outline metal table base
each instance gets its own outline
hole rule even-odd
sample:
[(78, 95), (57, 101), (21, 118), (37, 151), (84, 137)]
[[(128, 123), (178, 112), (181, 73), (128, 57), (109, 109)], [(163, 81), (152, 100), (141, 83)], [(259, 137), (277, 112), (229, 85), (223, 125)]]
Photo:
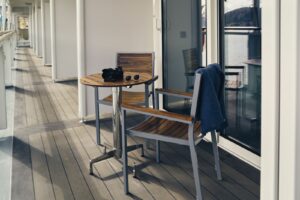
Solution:
[[(113, 129), (113, 150), (106, 152), (106, 146), (105, 149), (104, 154), (91, 160), (90, 161), (90, 174), (93, 174), (93, 164), (114, 157), (118, 159), (120, 159), (122, 155), (121, 126), (121, 97), (122, 87), (113, 87), (112, 90), (112, 103), (113, 111), (112, 115)], [(99, 98), (98, 87), (94, 87), (95, 89), (95, 98), (96, 120), (96, 136), (97, 144), (101, 146), (100, 129), (100, 124), (99, 119), (100, 121), (99, 110)], [(138, 144), (136, 145), (128, 146), (127, 148), (127, 152), (129, 152), (140, 148), (141, 150), (141, 155), (144, 156), (144, 151), (143, 144)]]

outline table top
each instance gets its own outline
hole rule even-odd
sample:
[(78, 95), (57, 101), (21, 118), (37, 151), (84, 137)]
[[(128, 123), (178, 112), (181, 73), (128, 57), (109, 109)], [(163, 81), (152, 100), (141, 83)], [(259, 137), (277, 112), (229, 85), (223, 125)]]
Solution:
[[(80, 79), (80, 83), (88, 86), (99, 87), (123, 87), (136, 85), (143, 84), (149, 82), (153, 78), (150, 74), (146, 73), (134, 72), (124, 72), (124, 80), (113, 82), (104, 82), (104, 79), (102, 78), (102, 74), (100, 73), (88, 75)], [(139, 75), (139, 79), (137, 80), (135, 80), (133, 79), (134, 75), (138, 75), (137, 74)], [(131, 80), (130, 81), (126, 81), (125, 78), (127, 76), (131, 76)]]

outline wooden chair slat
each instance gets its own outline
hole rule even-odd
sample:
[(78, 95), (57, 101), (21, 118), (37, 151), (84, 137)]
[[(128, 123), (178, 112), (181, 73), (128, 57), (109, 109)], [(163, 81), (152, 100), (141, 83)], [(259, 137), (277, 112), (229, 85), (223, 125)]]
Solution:
[[(165, 119), (163, 119), (155, 117), (150, 117), (135, 127), (134, 127), (129, 130), (147, 133), (156, 134), (171, 137), (182, 139), (188, 139), (188, 125), (183, 123), (173, 121)], [(198, 137), (200, 133), (200, 123), (196, 121), (194, 128), (194, 133), (195, 137)]]
[[(145, 102), (145, 93), (143, 92), (136, 92), (122, 91), (122, 103), (131, 104), (136, 104)], [(112, 103), (112, 95), (110, 95), (106, 97), (103, 100), (103, 101)]]
[(151, 53), (118, 53), (117, 58), (117, 66), (121, 66), (123, 69), (123, 71), (130, 72), (137, 72), (142, 73), (140, 72), (147, 73), (153, 75), (152, 73), (153, 71), (153, 54)]

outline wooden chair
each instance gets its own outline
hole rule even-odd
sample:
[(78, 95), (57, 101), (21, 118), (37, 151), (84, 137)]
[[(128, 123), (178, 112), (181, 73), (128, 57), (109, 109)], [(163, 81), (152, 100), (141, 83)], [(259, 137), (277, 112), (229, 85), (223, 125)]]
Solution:
[[(129, 72), (146, 73), (150, 74), (154, 78), (153, 79), (145, 84), (145, 88), (144, 91), (139, 92), (127, 91), (122, 91), (122, 103), (143, 105), (147, 107), (149, 106), (149, 98), (152, 94), (152, 102), (154, 102), (154, 81), (156, 81), (158, 77), (159, 76), (154, 76), (154, 59), (155, 61), (154, 53), (118, 53), (117, 56), (117, 62), (116, 60), (117, 66), (123, 67), (122, 68), (124, 72)], [(101, 104), (111, 106), (112, 104), (112, 95), (110, 95), (100, 100), (99, 99), (99, 104)], [(149, 88), (150, 86), (151, 90), (150, 92)]]
[[(197, 199), (202, 199), (201, 188), (198, 164), (196, 149), (196, 145), (203, 139), (204, 135), (200, 133), (200, 123), (197, 119), (198, 104), (200, 89), (201, 75), (196, 73), (193, 94), (185, 92), (173, 91), (162, 89), (157, 89), (155, 92), (155, 105), (156, 109), (146, 108), (134, 105), (123, 104), (122, 109), (122, 154), (123, 164), (124, 186), (124, 190), (127, 195), (128, 191), (127, 150), (127, 136), (131, 135), (144, 138), (156, 140), (156, 161), (160, 162), (160, 149), (159, 141), (174, 143), (189, 146), (192, 163), (195, 185), (196, 187)], [(168, 95), (185, 98), (188, 98), (192, 100), (192, 104), (190, 116), (168, 112), (159, 110), (158, 94)], [(149, 116), (145, 121), (127, 130), (125, 126), (126, 112), (129, 111)], [(221, 180), (221, 175), (218, 149), (216, 139), (216, 132), (212, 130), (211, 134), (213, 150), (215, 162), (215, 168), (218, 180)]]

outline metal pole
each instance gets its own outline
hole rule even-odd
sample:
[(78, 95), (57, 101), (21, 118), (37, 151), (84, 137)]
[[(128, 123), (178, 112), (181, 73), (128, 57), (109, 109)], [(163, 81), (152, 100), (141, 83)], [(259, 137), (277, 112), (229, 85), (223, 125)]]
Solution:
[(99, 111), (99, 98), (98, 87), (95, 87), (95, 106), (96, 122), (96, 136), (97, 144), (99, 145), (101, 144), (100, 131), (100, 126)]
[(114, 147), (116, 150), (116, 154), (114, 155), (118, 158), (120, 158), (122, 154), (121, 135), (121, 125), (120, 121), (121, 111), (120, 105), (121, 101), (121, 95), (120, 95), (122, 88), (120, 87), (113, 87), (112, 90), (112, 101), (113, 99), (112, 105), (113, 109), (112, 118), (113, 125), (114, 143)]

